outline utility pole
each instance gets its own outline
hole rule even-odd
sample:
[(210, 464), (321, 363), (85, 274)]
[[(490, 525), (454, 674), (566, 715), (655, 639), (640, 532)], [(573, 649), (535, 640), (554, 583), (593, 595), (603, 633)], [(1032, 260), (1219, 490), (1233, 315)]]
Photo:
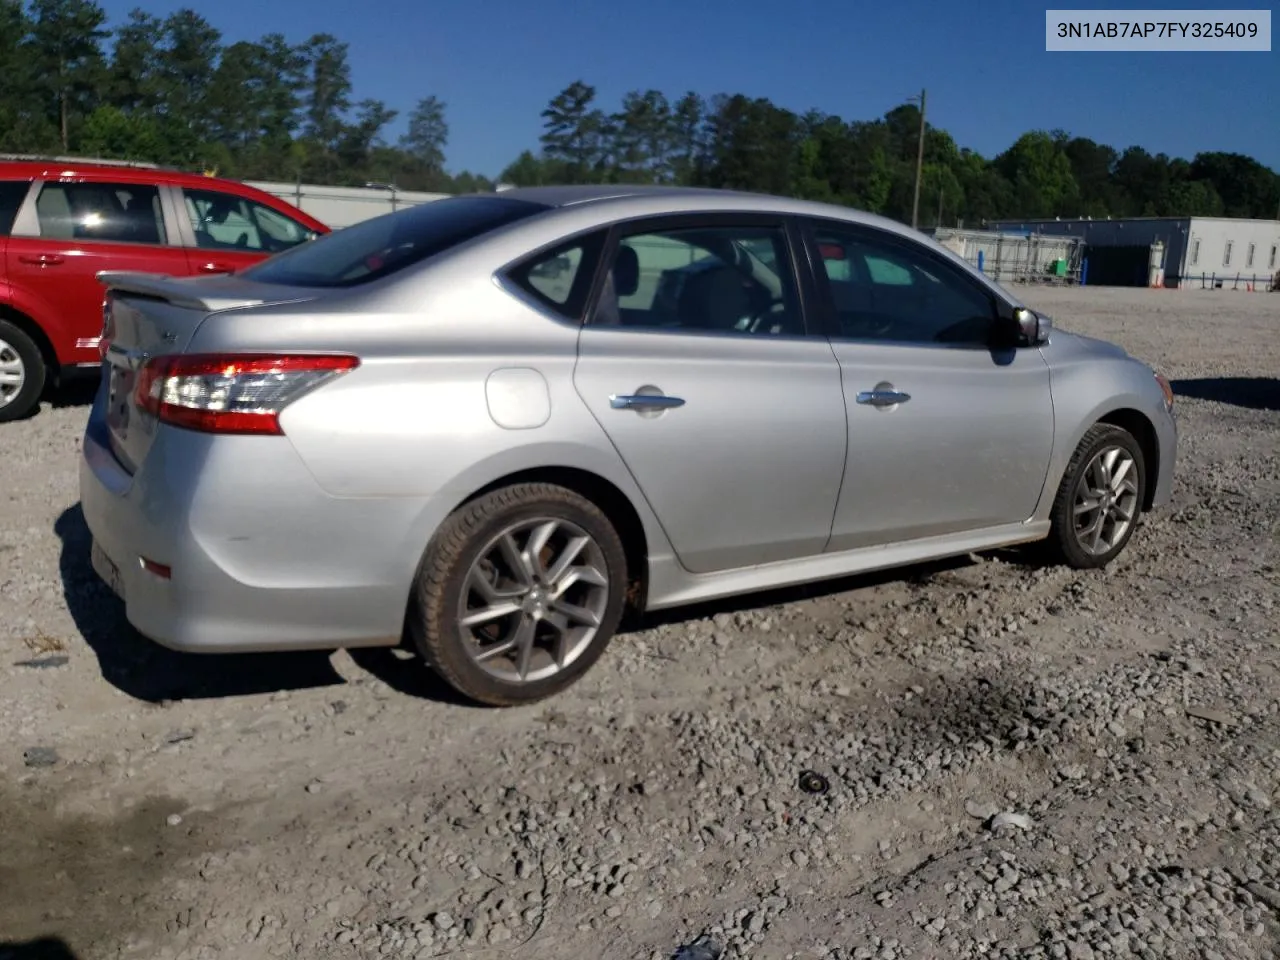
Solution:
[(939, 199), (937, 221), (937, 227), (941, 228), (942, 223), (943, 205), (944, 190), (940, 185), (939, 192)]
[(925, 112), (926, 90), (922, 89), (919, 99), (920, 109), (920, 129), (918, 141), (918, 149), (913, 204), (912, 225), (913, 229), (918, 228), (918, 217), (923, 158), (923, 152), (925, 132)]

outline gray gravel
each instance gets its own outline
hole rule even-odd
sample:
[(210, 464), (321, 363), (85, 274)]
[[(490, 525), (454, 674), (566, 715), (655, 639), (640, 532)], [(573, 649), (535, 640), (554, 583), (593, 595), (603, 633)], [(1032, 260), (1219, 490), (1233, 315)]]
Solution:
[[(0, 948), (58, 936), (77, 957), (165, 960), (475, 956), (666, 958), (705, 935), (729, 958), (1266, 958), (1280, 951), (1280, 589), (1280, 295), (1095, 289), (1032, 292), (1064, 327), (1116, 340), (1169, 374), (1180, 391), (1181, 457), (1173, 506), (1139, 530), (1125, 555), (1103, 574), (1037, 567), (1019, 553), (1002, 553), (675, 614), (622, 638), (573, 691), (536, 707), (490, 712), (457, 704), (417, 666), (392, 653), (200, 658), (167, 653), (135, 637), (88, 569), (86, 535), (76, 505), (75, 455), (86, 407), (72, 403), (0, 429), (0, 681)], [(797, 779), (808, 768), (829, 778), (826, 794), (803, 793)]]

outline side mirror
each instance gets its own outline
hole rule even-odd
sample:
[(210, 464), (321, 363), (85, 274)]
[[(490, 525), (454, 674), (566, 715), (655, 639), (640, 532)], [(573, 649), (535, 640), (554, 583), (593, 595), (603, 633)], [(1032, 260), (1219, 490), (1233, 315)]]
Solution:
[(1052, 324), (1051, 318), (1036, 311), (1021, 306), (1014, 312), (1019, 327), (1020, 341), (1028, 345), (1037, 346), (1048, 342)]
[(1007, 311), (1002, 310), (997, 327), (997, 341), (1004, 346), (1037, 346), (1047, 342), (1051, 328), (1050, 318), (1026, 307), (1019, 306)]

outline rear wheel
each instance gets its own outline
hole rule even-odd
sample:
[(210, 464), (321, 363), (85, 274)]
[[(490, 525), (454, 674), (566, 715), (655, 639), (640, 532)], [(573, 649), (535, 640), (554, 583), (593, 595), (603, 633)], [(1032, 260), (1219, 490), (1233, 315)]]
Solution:
[(538, 701), (566, 689), (596, 662), (613, 636), (623, 609), (627, 574), (624, 548), (612, 524), (597, 506), (569, 489), (549, 484), (529, 483), (502, 488), (465, 505), (443, 523), (428, 549), (417, 582), (417, 602), (409, 617), (409, 635), (428, 665), (464, 696), (488, 705), (505, 706)]
[(0, 423), (21, 419), (33, 413), (38, 407), (47, 374), (43, 358), (38, 347), (23, 330), (7, 321), (0, 319)]
[(1052, 529), (1050, 539), (1059, 556), (1070, 566), (1079, 569), (1102, 568), (1124, 549), (1135, 529), (1146, 492), (1146, 466), (1140, 445), (1130, 433), (1114, 425), (1101, 423), (1093, 426), (1082, 439), (1064, 473), (1051, 514)]

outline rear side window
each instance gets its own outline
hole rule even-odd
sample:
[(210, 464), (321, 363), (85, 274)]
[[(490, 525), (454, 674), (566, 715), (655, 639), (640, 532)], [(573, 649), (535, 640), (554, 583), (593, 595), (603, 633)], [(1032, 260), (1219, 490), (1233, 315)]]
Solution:
[(458, 197), (424, 203), (411, 209), (360, 222), (278, 255), (244, 271), (241, 275), (259, 282), (308, 287), (349, 287), (390, 275), (459, 244), (548, 209), (545, 205), (496, 196)]
[(565, 242), (554, 248), (537, 254), (516, 265), (507, 274), (510, 280), (545, 306), (567, 320), (579, 321), (587, 300), (607, 232), (603, 230)]
[(25, 181), (0, 181), (0, 236), (7, 236), (11, 231), (19, 209), (30, 187), (30, 183)]
[(159, 190), (153, 185), (94, 182), (68, 183), (52, 182), (42, 186), (36, 204), (42, 237), (57, 239), (159, 245), (167, 242)]

